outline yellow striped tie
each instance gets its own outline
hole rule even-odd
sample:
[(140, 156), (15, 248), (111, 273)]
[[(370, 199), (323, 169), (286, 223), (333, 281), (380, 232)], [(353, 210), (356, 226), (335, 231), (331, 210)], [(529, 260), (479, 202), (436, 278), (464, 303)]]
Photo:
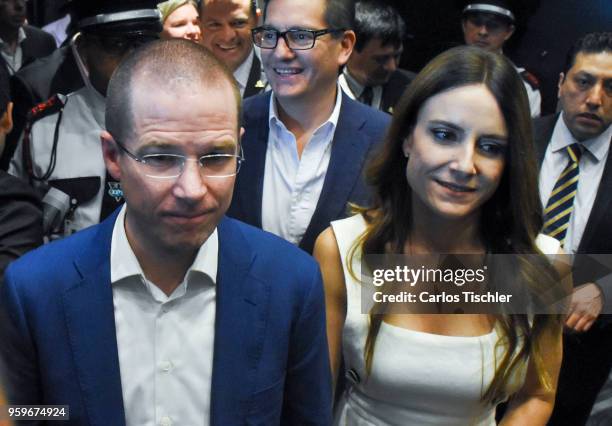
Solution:
[(566, 148), (569, 158), (569, 162), (557, 180), (548, 201), (544, 211), (544, 218), (543, 233), (551, 236), (559, 240), (563, 246), (565, 242), (565, 238), (569, 224), (578, 184), (579, 167), (579, 163), (582, 153), (582, 149), (579, 143), (574, 143)]

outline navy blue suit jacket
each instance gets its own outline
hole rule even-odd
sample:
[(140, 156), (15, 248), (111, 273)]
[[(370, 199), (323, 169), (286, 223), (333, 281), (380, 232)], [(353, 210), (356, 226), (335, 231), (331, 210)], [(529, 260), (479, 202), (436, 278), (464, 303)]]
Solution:
[[(264, 425), (331, 424), (331, 383), (326, 336), (323, 288), (318, 267), (309, 256), (285, 241), (227, 217), (218, 225), (219, 245), (214, 349), (211, 394), (211, 425), (221, 426), (251, 424)], [(70, 406), (70, 425), (125, 425), (110, 277), (110, 245), (116, 213), (103, 222), (66, 239), (31, 252), (9, 266), (0, 296), (4, 318), (0, 318), (5, 333), (0, 350), (5, 359), (10, 402), (17, 404), (66, 404)]]
[[(321, 194), (313, 216), (300, 243), (300, 247), (311, 254), (316, 238), (333, 221), (347, 216), (347, 203), (351, 202), (364, 205), (369, 202), (370, 193), (363, 180), (362, 172), (368, 156), (383, 139), (390, 120), (388, 115), (352, 100), (343, 93), (339, 117), (332, 144), (331, 157)], [(233, 198), (228, 215), (260, 228), (262, 227), (262, 203), (265, 162), (269, 130), (269, 106), (271, 91), (245, 100), (243, 106), (243, 125), (246, 133), (242, 139), (243, 152), (246, 160), (237, 177)]]

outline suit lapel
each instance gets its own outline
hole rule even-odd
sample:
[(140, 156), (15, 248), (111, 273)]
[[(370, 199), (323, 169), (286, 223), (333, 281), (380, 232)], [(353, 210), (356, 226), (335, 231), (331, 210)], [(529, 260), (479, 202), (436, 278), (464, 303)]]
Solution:
[(384, 112), (392, 114), (392, 109), (390, 112), (389, 110), (395, 103), (402, 93), (402, 91), (398, 91), (398, 87), (396, 87), (395, 78), (396, 72), (391, 77), (387, 83), (382, 86), (382, 94), (380, 106), (380, 110)]
[[(600, 226), (606, 226), (606, 224), (602, 224), (606, 214), (612, 206), (612, 155), (608, 154), (602, 177), (598, 188), (596, 197), (593, 205), (582, 237), (579, 245), (578, 252), (583, 253), (587, 252), (590, 245), (594, 238), (598, 237), (598, 230)], [(555, 125), (559, 118), (559, 114), (541, 118), (536, 120), (534, 130), (537, 151), (539, 164), (541, 166), (545, 155), (546, 149), (551, 140)]]
[(596, 197), (579, 246), (578, 252), (583, 253), (587, 252), (587, 248), (592, 240), (597, 237), (599, 226), (609, 226), (609, 223), (602, 223), (602, 221), (611, 207), (612, 198), (612, 153), (608, 153), (602, 177), (598, 188)]
[(238, 175), (239, 205), (244, 221), (260, 228), (262, 227), (262, 207), (264, 173), (269, 130), (268, 115), (271, 92), (250, 99), (251, 103), (244, 109), (249, 111), (245, 116), (244, 125), (246, 132), (242, 142), (245, 158), (245, 165)]
[(351, 101), (343, 92), (341, 109), (332, 144), (331, 156), (321, 194), (314, 213), (303, 237), (302, 242), (309, 241), (317, 237), (314, 233), (331, 220), (345, 214), (351, 192), (356, 183), (360, 178), (361, 170), (371, 143), (360, 130), (366, 122), (362, 115), (354, 109), (355, 101)]
[(116, 212), (99, 227), (98, 233), (91, 241), (90, 246), (85, 248), (81, 257), (75, 264), (82, 277), (82, 282), (66, 291), (63, 298), (67, 327), (79, 383), (87, 413), (91, 425), (124, 425), (125, 421), (116, 337), (112, 291), (110, 283), (110, 245), (113, 227), (116, 217)]
[(258, 55), (253, 55), (253, 60), (249, 75), (243, 96), (245, 98), (255, 95), (260, 92), (264, 86), (258, 87), (261, 82), (261, 64), (257, 56)]
[(34, 61), (36, 58), (36, 51), (39, 50), (37, 45), (31, 32), (27, 26), (24, 26), (24, 30), (26, 34), (26, 39), (21, 43), (22, 53), (22, 67), (23, 67)]
[(230, 417), (240, 411), (242, 407), (255, 390), (255, 377), (256, 367), (262, 351), (268, 306), (269, 286), (248, 274), (255, 257), (254, 253), (238, 227), (232, 220), (225, 219), (218, 225), (219, 239), (219, 264), (217, 280), (217, 292), (213, 368), (211, 391), (211, 425), (226, 425)]

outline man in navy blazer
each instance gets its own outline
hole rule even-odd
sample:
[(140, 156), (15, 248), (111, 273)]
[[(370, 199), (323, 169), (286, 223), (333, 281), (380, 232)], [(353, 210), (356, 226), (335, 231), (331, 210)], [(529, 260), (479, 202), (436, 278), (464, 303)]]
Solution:
[(223, 216), (231, 201), (234, 179), (240, 168), (239, 92), (231, 75), (204, 47), (182, 40), (153, 41), (132, 54), (118, 67), (109, 86), (105, 130), (101, 137), (105, 161), (109, 172), (122, 184), (108, 189), (117, 197), (122, 192), (126, 204), (104, 222), (26, 255), (9, 268), (0, 296), (2, 333), (0, 351), (7, 366), (10, 404), (69, 405), (71, 425), (205, 424), (218, 425), (330, 424), (332, 395), (321, 278), (315, 261), (282, 239)]
[(272, 92), (247, 99), (244, 103), (244, 128), (243, 148), (246, 161), (236, 183), (233, 200), (228, 215), (277, 234), (311, 253), (316, 238), (332, 221), (347, 216), (347, 202), (366, 204), (370, 195), (361, 175), (368, 156), (382, 139), (389, 121), (387, 115), (352, 100), (338, 88), (339, 69), (346, 64), (355, 43), (355, 35), (353, 31), (354, 5), (351, 0), (271, 0), (264, 4), (264, 25), (253, 30), (254, 43), (261, 48), (262, 61)]

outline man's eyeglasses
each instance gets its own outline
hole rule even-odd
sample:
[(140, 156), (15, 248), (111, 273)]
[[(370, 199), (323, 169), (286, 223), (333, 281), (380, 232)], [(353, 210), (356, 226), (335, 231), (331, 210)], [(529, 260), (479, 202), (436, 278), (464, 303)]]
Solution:
[(299, 29), (290, 29), (286, 31), (279, 31), (273, 28), (265, 27), (257, 27), (251, 31), (254, 44), (263, 49), (272, 49), (276, 48), (279, 39), (283, 38), (288, 47), (293, 50), (307, 50), (313, 48), (317, 38), (326, 34), (336, 33), (346, 31), (343, 29), (323, 29), (319, 30)]
[(127, 150), (124, 145), (117, 141), (117, 145), (131, 158), (139, 163), (143, 169), (147, 177), (159, 179), (173, 179), (179, 177), (184, 170), (186, 161), (194, 161), (198, 162), (202, 176), (209, 178), (222, 178), (234, 176), (239, 172), (241, 164), (244, 160), (241, 147), (240, 155), (223, 153), (204, 155), (196, 159), (193, 159), (180, 154), (158, 153), (149, 154), (138, 156)]

